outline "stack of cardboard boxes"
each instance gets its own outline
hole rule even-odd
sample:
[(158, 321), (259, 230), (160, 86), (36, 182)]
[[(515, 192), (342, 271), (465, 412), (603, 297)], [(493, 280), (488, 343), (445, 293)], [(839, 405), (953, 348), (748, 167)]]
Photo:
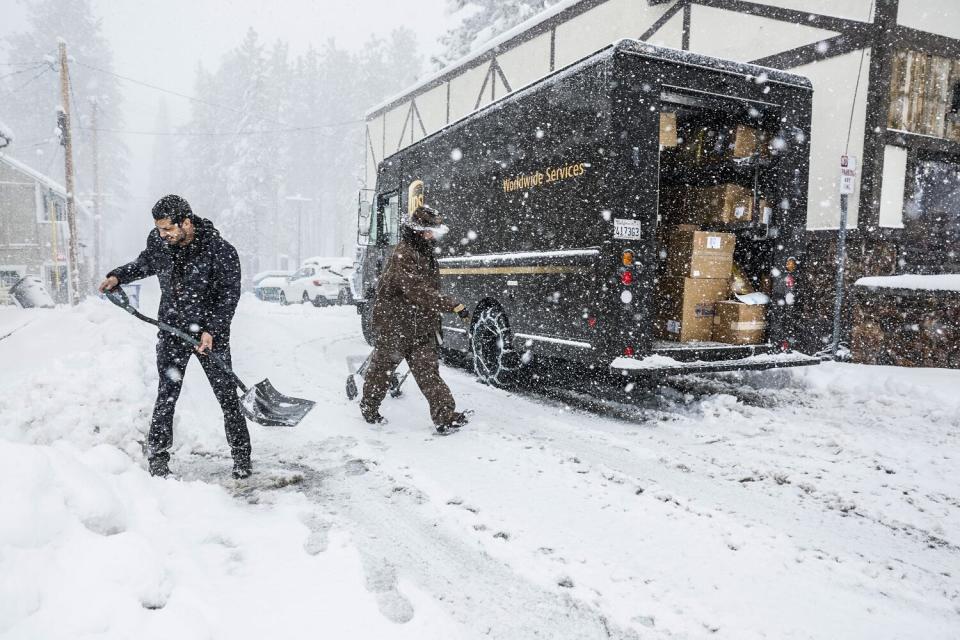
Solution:
[(734, 269), (733, 259), (736, 240), (735, 234), (701, 230), (693, 225), (679, 225), (670, 229), (665, 239), (666, 262), (663, 274), (659, 281), (657, 319), (656, 326), (658, 337), (679, 342), (720, 342), (732, 344), (754, 344), (762, 342), (765, 336), (765, 306), (745, 304), (731, 300), (731, 275)]
[[(756, 344), (765, 341), (766, 309), (764, 305), (751, 305), (730, 299), (733, 293), (742, 294), (745, 277), (740, 271), (732, 291), (736, 235), (727, 232), (702, 230), (702, 227), (731, 230), (744, 223), (770, 224), (772, 211), (764, 198), (756, 199), (753, 189), (733, 183), (723, 183), (710, 186), (663, 186), (660, 195), (660, 211), (669, 212), (669, 219), (675, 226), (666, 227), (659, 241), (668, 256), (661, 272), (658, 291), (657, 333), (660, 338), (682, 342), (720, 342), (732, 344)], [(660, 117), (659, 143), (679, 166), (688, 168), (725, 161), (745, 162), (752, 158), (764, 158), (770, 154), (767, 133), (746, 125), (711, 127), (680, 123), (679, 136), (677, 113), (661, 112)]]

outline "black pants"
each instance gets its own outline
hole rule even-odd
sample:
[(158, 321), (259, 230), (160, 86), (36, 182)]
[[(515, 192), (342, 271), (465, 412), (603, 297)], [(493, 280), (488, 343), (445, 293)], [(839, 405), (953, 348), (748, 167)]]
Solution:
[[(169, 450), (172, 445), (174, 412), (181, 389), (184, 374), (191, 355), (196, 355), (200, 362), (223, 412), (226, 438), (234, 460), (249, 461), (251, 449), (250, 439), (245, 418), (241, 410), (235, 384), (231, 376), (222, 371), (208, 356), (197, 354), (192, 347), (176, 337), (161, 332), (157, 346), (157, 364), (159, 376), (158, 395), (153, 414), (148, 440), (148, 457), (169, 459)], [(214, 351), (231, 367), (229, 338), (214, 339)]]

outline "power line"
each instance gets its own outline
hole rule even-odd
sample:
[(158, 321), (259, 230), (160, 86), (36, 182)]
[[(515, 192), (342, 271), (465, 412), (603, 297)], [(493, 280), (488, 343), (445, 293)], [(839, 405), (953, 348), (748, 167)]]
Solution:
[[(195, 137), (199, 136), (210, 137), (222, 136), (255, 135), (290, 133), (330, 128), (338, 128), (363, 123), (363, 119), (355, 119), (338, 122), (313, 125), (309, 126), (262, 130), (246, 130), (222, 132), (209, 132), (187, 131), (181, 132), (159, 131), (143, 131), (101, 128), (97, 129), (102, 132), (136, 135), (171, 136)], [(89, 127), (78, 127), (88, 131)]]
[(25, 88), (32, 83), (42, 76), (46, 72), (50, 71), (49, 67), (44, 67), (40, 72), (33, 76), (26, 82), (12, 90), (13, 94), (14, 93), (18, 92)]
[[(252, 115), (245, 111), (232, 107), (216, 103), (189, 95), (181, 93), (155, 85), (108, 70), (102, 69), (76, 60), (75, 63), (88, 69), (116, 77), (120, 79), (158, 91), (172, 95), (191, 101), (226, 110), (243, 115)], [(252, 114), (260, 119), (269, 121), (282, 126), (287, 126), (286, 123), (263, 116)]]
[(46, 65), (42, 63), (28, 68), (12, 72), (4, 75), (0, 75), (0, 79), (2, 79), (33, 71), (42, 67)]

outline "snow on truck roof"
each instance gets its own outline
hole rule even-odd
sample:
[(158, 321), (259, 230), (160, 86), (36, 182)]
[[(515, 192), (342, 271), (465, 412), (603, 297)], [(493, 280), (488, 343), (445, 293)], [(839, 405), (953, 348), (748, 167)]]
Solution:
[[(812, 89), (812, 84), (809, 79), (801, 75), (763, 66), (713, 57), (702, 54), (655, 45), (633, 39), (620, 39), (569, 65), (551, 73), (518, 90), (508, 94), (483, 107), (479, 111), (554, 76), (559, 75), (573, 67), (579, 67), (585, 62), (607, 57), (617, 51), (625, 51), (649, 57), (667, 60), (691, 66), (696, 66), (774, 82)], [(520, 27), (542, 21), (539, 16), (490, 41), (481, 48), (400, 92), (389, 97), (365, 112), (365, 118), (369, 118), (422, 88), (428, 86), (454, 70), (465, 65), (514, 36)], [(552, 8), (560, 11), (566, 3), (560, 3)]]

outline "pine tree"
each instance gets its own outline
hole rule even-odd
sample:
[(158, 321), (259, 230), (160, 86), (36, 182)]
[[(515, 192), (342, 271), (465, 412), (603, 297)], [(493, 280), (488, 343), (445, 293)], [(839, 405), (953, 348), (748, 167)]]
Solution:
[(101, 32), (100, 22), (94, 17), (91, 0), (38, 0), (27, 5), (28, 31), (9, 35), (2, 43), (12, 61), (36, 64), (30, 71), (0, 80), (0, 101), (5, 119), (18, 134), (16, 142), (4, 151), (63, 183), (62, 153), (57, 140), (55, 111), (61, 101), (56, 62), (58, 38), (66, 40), (70, 57), (71, 103), (76, 183), (79, 200), (94, 190), (92, 174), (91, 98), (98, 104), (99, 166), (103, 194), (102, 215), (107, 223), (118, 218), (128, 203), (127, 190), (128, 150), (118, 135), (109, 131), (123, 128), (119, 80), (109, 74), (113, 66), (111, 49)]
[(435, 68), (441, 68), (466, 55), (487, 41), (555, 4), (559, 0), (447, 0), (447, 12), (457, 20), (457, 24), (446, 32), (440, 39), (444, 50), (430, 60)]

